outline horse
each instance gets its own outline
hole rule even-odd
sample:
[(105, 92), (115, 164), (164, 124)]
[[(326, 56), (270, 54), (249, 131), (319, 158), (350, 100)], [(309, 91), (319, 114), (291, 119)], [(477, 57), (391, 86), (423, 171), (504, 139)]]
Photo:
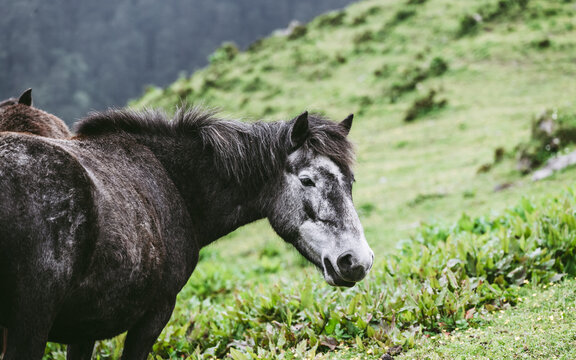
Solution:
[(0, 102), (0, 131), (4, 131), (23, 132), (40, 136), (63, 139), (71, 137), (72, 135), (65, 123), (59, 118), (53, 115), (32, 106), (32, 89), (27, 89), (18, 99), (10, 98)]
[[(5, 131), (24, 132), (40, 136), (59, 138), (68, 138), (72, 136), (67, 126), (62, 120), (55, 116), (45, 112), (32, 106), (32, 89), (28, 89), (22, 93), (18, 99), (14, 98), (10, 98), (0, 102), (0, 131)], [(6, 330), (0, 326), (0, 360), (5, 352), (5, 347), (7, 335)]]
[(63, 140), (18, 133), (0, 134), (0, 295), (0, 324), (9, 329), (5, 360), (42, 358), (47, 340), (67, 344), (67, 360), (90, 359), (96, 340), (110, 338), (127, 331), (121, 359), (145, 359), (171, 315), (178, 294), (196, 267), (200, 249), (237, 228), (261, 218), (267, 218), (275, 232), (316, 266), (329, 285), (351, 287), (363, 279), (372, 267), (374, 255), (367, 242), (352, 200), (354, 150), (347, 137), (352, 124), (352, 114), (339, 123), (306, 112), (288, 121), (249, 123), (222, 119), (214, 112), (194, 108), (178, 111), (172, 119), (157, 111), (109, 110), (88, 115), (77, 124), (75, 137)]

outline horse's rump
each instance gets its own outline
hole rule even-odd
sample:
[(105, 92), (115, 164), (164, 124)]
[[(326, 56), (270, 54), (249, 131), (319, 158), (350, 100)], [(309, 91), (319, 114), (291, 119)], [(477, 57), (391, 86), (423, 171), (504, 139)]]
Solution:
[[(91, 212), (89, 208), (83, 212), (81, 208), (92, 201), (90, 187), (74, 186), (80, 183), (88, 185), (86, 176), (77, 162), (60, 149), (43, 142), (37, 137), (13, 133), (0, 134), (0, 265), (0, 312), (17, 304), (7, 304), (11, 294), (23, 285), (39, 284), (37, 288), (30, 287), (30, 296), (51, 298), (52, 292), (62, 291), (73, 282), (73, 277), (81, 273), (85, 265), (79, 260), (79, 252), (88, 251), (90, 243)], [(10, 312), (0, 313), (0, 324), (7, 322), (6, 317), (11, 316)]]

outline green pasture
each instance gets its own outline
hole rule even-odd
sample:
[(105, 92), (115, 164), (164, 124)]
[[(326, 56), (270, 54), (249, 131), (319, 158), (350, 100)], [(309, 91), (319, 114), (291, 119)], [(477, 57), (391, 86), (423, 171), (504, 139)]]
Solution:
[[(241, 51), (226, 43), (211, 56), (211, 65), (189, 76), (183, 76), (166, 88), (148, 87), (143, 96), (128, 105), (135, 108), (160, 107), (169, 112), (184, 103), (220, 108), (223, 116), (251, 121), (289, 119), (308, 109), (339, 121), (352, 112), (356, 115), (350, 135), (357, 149), (355, 203), (377, 259), (371, 275), (353, 289), (330, 288), (296, 252), (284, 245), (264, 221), (246, 226), (203, 250), (201, 262), (180, 296), (175, 312), (154, 350), (154, 359), (374, 359), (385, 358), (443, 359), (574, 358), (574, 280), (562, 281), (576, 276), (576, 228), (573, 168), (536, 183), (516, 169), (517, 145), (530, 141), (532, 121), (548, 108), (566, 114), (576, 114), (576, 6), (573, 1), (549, 0), (364, 0), (340, 11), (329, 13), (295, 29), (289, 36), (272, 35)], [(118, 359), (122, 338), (99, 343), (96, 358)], [(46, 359), (63, 359), (63, 348), (51, 344)], [(495, 151), (502, 148), (503, 159), (495, 163)], [(409, 110), (416, 116), (405, 122)]]

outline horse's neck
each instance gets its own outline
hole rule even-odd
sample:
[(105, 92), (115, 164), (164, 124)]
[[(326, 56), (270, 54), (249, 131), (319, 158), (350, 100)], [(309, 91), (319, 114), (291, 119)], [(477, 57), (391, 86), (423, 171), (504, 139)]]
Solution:
[[(233, 174), (238, 178), (232, 178), (223, 175), (221, 159), (217, 160), (216, 155), (202, 144), (198, 138), (190, 139), (184, 137), (175, 139), (164, 139), (160, 142), (154, 141), (147, 144), (164, 166), (183, 198), (200, 237), (200, 245), (204, 246), (223, 236), (241, 226), (262, 218), (266, 216), (265, 204), (268, 203), (267, 195), (280, 174), (281, 170), (263, 172), (259, 171), (249, 171)], [(278, 163), (278, 155), (268, 151), (268, 156), (262, 156), (262, 151), (254, 151), (242, 157), (241, 161), (247, 162), (237, 167), (244, 169), (272, 169), (270, 162)], [(271, 147), (280, 142), (268, 139)]]

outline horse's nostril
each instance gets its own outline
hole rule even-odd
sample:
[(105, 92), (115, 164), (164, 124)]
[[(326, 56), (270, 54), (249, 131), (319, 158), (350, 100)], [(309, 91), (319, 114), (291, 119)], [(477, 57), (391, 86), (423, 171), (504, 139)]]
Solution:
[(353, 260), (352, 259), (352, 255), (350, 254), (342, 254), (337, 260), (337, 264), (339, 269), (343, 272), (345, 272), (352, 267)]
[(359, 281), (364, 277), (366, 272), (363, 266), (359, 264), (357, 264), (352, 254), (350, 253), (346, 253), (339, 256), (337, 260), (337, 265), (341, 275), (347, 280), (352, 281)]

